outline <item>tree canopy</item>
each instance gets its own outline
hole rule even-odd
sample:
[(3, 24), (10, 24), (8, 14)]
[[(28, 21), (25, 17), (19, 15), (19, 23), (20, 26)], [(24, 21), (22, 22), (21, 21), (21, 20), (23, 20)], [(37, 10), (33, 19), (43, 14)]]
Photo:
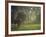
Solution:
[(42, 8), (38, 7), (34, 7), (30, 6), (32, 7), (28, 6), (12, 6), (11, 9), (12, 21), (13, 22), (14, 22), (13, 19), (14, 21), (17, 17), (19, 20), (19, 18), (23, 19), (24, 22), (22, 23), (40, 23), (40, 11), (41, 13), (40, 9)]

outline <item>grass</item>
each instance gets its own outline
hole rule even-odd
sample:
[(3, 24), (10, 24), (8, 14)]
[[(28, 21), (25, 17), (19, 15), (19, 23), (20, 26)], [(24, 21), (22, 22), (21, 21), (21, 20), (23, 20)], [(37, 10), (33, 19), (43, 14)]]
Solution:
[(13, 29), (12, 27), (11, 29), (12, 31), (18, 31), (29, 30), (40, 30), (40, 24), (24, 24), (20, 25), (20, 27), (16, 30), (14, 25)]

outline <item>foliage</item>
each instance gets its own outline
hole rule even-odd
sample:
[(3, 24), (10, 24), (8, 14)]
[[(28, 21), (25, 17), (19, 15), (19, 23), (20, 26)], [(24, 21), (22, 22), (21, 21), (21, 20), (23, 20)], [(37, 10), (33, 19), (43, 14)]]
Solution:
[[(40, 17), (41, 13), (40, 14), (41, 10), (40, 9), (42, 8), (38, 7), (34, 7), (30, 6), (32, 7), (28, 6), (12, 6), (11, 9), (11, 21), (12, 25), (15, 24), (15, 28), (17, 23), (17, 26), (21, 28), (20, 26), (23, 25), (25, 26), (26, 23), (27, 25), (31, 27), (31, 23), (33, 25), (37, 24), (35, 25), (37, 25), (41, 24), (40, 23), (41, 17), (40, 19), (41, 15)], [(39, 26), (38, 26), (38, 28), (36, 27), (38, 30)], [(29, 28), (27, 27), (26, 27), (27, 29)], [(29, 29), (31, 29), (30, 27)], [(34, 26), (32, 26), (32, 27), (33, 27)], [(24, 27), (23, 26), (23, 28), (24, 28)], [(29, 24), (30, 24), (30, 25), (29, 25)]]

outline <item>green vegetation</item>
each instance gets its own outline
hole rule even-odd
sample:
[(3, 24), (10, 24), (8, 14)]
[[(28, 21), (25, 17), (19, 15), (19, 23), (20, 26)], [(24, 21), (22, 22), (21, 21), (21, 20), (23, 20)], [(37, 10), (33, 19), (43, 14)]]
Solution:
[(21, 30), (19, 31), (23, 30), (21, 31), (26, 30), (40, 30), (41, 26), (40, 24), (41, 20), (41, 15), (40, 11), (41, 13), (41, 8), (39, 7), (34, 7), (28, 6), (30, 7), (26, 6), (12, 6), (11, 9), (11, 16), (12, 14), (11, 19), (11, 31), (17, 31)]
[(12, 29), (12, 31), (24, 30), (40, 30), (40, 24), (22, 24), (24, 25), (19, 25), (21, 26), (17, 29), (15, 29), (15, 25)]

